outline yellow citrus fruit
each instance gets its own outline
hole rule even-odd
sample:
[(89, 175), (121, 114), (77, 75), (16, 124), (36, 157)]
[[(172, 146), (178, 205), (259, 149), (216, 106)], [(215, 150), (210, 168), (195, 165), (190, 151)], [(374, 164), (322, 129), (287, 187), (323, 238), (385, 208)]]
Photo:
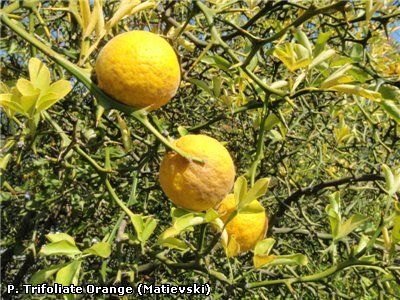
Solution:
[[(251, 202), (226, 225), (226, 229), (229, 238), (233, 237), (240, 247), (239, 252), (245, 252), (253, 249), (258, 242), (264, 238), (268, 225), (268, 220), (263, 206), (256, 200)], [(223, 200), (217, 209), (223, 222), (225, 223), (230, 215), (236, 208), (235, 200), (233, 194), (228, 194)]]
[(117, 100), (129, 106), (141, 108), (149, 106), (152, 109), (158, 108), (168, 102), (175, 94), (178, 88), (180, 81), (180, 66), (176, 55), (173, 49), (167, 41), (161, 37), (151, 32), (135, 30), (117, 35), (107, 43), (101, 51), (96, 62), (95, 69), (99, 87), (105, 92)]
[(202, 211), (216, 206), (231, 190), (234, 182), (235, 170), (233, 162), (229, 153), (225, 147), (215, 139), (205, 135), (193, 135), (189, 134), (182, 137), (174, 142), (175, 146), (191, 155), (202, 159), (204, 163), (189, 161), (180, 155), (174, 152), (168, 152), (163, 159), (160, 168), (159, 177), (161, 186), (163, 190), (173, 203), (183, 208), (196, 211)]

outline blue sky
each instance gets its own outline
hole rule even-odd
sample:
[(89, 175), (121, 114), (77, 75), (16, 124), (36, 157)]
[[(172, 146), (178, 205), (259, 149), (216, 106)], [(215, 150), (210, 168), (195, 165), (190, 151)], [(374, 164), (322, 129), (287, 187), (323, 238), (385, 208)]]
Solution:
[(396, 41), (400, 43), (400, 20), (397, 20), (397, 21), (393, 23), (393, 26), (397, 28), (397, 30), (391, 33), (391, 37), (395, 39)]

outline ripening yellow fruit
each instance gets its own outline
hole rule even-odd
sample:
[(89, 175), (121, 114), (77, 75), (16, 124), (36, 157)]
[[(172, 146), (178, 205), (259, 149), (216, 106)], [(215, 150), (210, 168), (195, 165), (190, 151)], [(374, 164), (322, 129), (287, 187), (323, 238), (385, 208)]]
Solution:
[[(226, 230), (228, 234), (228, 238), (234, 237), (240, 248), (238, 252), (245, 252), (254, 249), (258, 241), (262, 240), (264, 237), (268, 227), (268, 220), (263, 206), (256, 200), (254, 200), (242, 211), (235, 216), (226, 226)], [(236, 208), (234, 195), (229, 193), (221, 203), (217, 209), (223, 222), (225, 223), (231, 213), (235, 211)]]
[(182, 137), (174, 142), (175, 146), (181, 149), (189, 154), (202, 159), (205, 163), (198, 163), (193, 161), (189, 161), (180, 155), (174, 152), (168, 152), (164, 157), (160, 167), (159, 177), (161, 186), (163, 190), (173, 203), (183, 208), (196, 211), (203, 211), (216, 206), (229, 193), (233, 186), (235, 174), (235, 168), (231, 156), (225, 147), (215, 139), (205, 135), (193, 135), (189, 134)]
[(166, 103), (175, 95), (180, 83), (180, 66), (176, 55), (173, 49), (167, 41), (161, 37), (151, 32), (134, 30), (117, 35), (107, 43), (101, 51), (96, 62), (95, 69), (99, 87), (105, 92), (120, 102), (132, 107), (142, 108), (150, 106), (150, 109), (158, 108)]

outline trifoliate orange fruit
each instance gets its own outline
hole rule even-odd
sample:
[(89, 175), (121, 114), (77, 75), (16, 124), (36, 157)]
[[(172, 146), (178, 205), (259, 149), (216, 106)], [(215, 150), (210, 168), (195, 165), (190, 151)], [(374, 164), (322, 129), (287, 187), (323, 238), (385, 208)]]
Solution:
[(180, 68), (178, 60), (174, 50), (166, 40), (152, 32), (135, 30), (117, 35), (107, 43), (101, 51), (97, 59), (95, 69), (99, 88), (117, 100), (129, 106), (138, 108), (149, 107), (152, 109), (158, 108), (166, 103), (175, 95), (180, 83)]
[[(228, 234), (229, 240), (233, 237), (239, 248), (236, 254), (254, 249), (258, 241), (262, 240), (264, 238), (268, 225), (268, 220), (264, 208), (257, 200), (253, 200), (241, 211), (228, 222), (226, 226), (226, 230)], [(234, 196), (233, 194), (228, 194), (220, 204), (217, 209), (223, 222), (226, 223), (231, 213), (235, 211), (236, 207)]]
[(205, 135), (194, 135), (190, 134), (182, 137), (174, 142), (175, 146), (192, 156), (202, 159), (205, 162), (201, 163), (188, 160), (175, 152), (167, 152), (163, 159), (160, 168), (159, 177), (161, 186), (163, 190), (173, 203), (183, 208), (196, 211), (203, 211), (216, 206), (231, 190), (234, 182), (235, 170), (231, 156), (225, 147), (215, 139)]

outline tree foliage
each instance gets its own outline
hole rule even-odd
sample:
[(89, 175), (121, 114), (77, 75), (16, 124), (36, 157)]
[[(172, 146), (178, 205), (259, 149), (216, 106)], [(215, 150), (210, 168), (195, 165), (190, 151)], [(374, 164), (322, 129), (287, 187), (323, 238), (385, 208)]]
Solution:
[[(219, 1), (104, 1), (100, 0), (42, 1), (24, 1), (1, 2), (1, 156), (0, 161), (1, 183), (2, 252), (1, 257), (3, 282), (12, 284), (51, 282), (70, 284), (135, 284), (139, 282), (185, 284), (210, 282), (214, 298), (361, 298), (370, 299), (400, 296), (399, 244), (400, 240), (400, 206), (397, 201), (400, 191), (400, 46), (393, 34), (399, 28), (399, 1)], [(239, 175), (234, 188), (238, 211), (245, 210), (248, 202), (257, 197), (267, 211), (269, 227), (266, 239), (259, 242), (253, 252), (231, 257), (237, 249), (234, 241), (228, 241), (218, 213), (212, 209), (198, 214), (174, 207), (160, 189), (158, 178), (159, 163), (167, 149), (176, 150), (170, 140), (189, 133), (203, 133), (223, 141), (233, 157)], [(181, 64), (182, 80), (178, 94), (164, 107), (156, 111), (134, 110), (112, 99), (97, 87), (93, 67), (99, 50), (115, 35), (133, 29), (148, 30), (164, 36), (176, 50)]]

